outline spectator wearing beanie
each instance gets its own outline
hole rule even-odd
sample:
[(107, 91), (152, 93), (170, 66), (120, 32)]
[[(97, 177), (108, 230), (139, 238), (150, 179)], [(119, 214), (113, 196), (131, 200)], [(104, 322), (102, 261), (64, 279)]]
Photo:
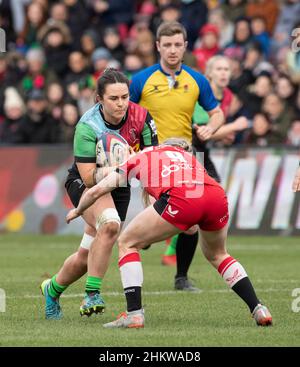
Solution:
[(211, 24), (207, 23), (207, 24), (203, 26), (200, 32), (201, 40), (201, 46), (193, 51), (193, 53), (197, 60), (197, 65), (199, 70), (203, 73), (205, 72), (206, 64), (209, 59), (217, 54), (220, 50), (218, 43), (219, 37), (219, 31), (216, 25)]
[(21, 82), (20, 88), (24, 97), (31, 89), (39, 89), (46, 90), (48, 86), (51, 82), (56, 81), (57, 79), (56, 75), (45, 67), (45, 56), (44, 51), (40, 48), (32, 48), (28, 50), (26, 56), (27, 68), (27, 72), (23, 78)]
[(94, 69), (94, 72), (93, 76), (95, 80), (96, 80), (102, 75), (103, 71), (107, 68), (109, 64), (113, 59), (111, 54), (109, 50), (103, 47), (99, 47), (101, 48), (98, 48), (93, 52), (91, 60), (92, 60), (92, 65)]
[(0, 144), (4, 143), (11, 144), (15, 143), (16, 139), (16, 135), (21, 123), (24, 118), (25, 108), (25, 104), (17, 90), (13, 87), (7, 87), (4, 92), (4, 108), (5, 118), (4, 122), (0, 126)]
[(28, 93), (27, 100), (27, 112), (17, 132), (15, 142), (22, 144), (44, 144), (55, 143), (59, 142), (60, 132), (58, 121), (53, 118), (47, 111), (48, 104), (45, 93), (39, 89), (33, 89)]

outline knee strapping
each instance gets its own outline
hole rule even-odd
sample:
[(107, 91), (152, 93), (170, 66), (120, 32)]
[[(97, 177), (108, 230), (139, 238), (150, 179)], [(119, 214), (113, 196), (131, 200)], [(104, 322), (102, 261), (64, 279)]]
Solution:
[(121, 223), (121, 220), (116, 209), (114, 208), (108, 208), (104, 210), (100, 216), (98, 216), (96, 223), (96, 228), (97, 230), (103, 225), (107, 223), (112, 222), (118, 223), (119, 227)]
[(87, 233), (83, 233), (85, 234), (83, 235), (82, 240), (80, 244), (80, 247), (85, 248), (83, 249), (89, 250), (94, 239), (94, 237), (87, 234)]

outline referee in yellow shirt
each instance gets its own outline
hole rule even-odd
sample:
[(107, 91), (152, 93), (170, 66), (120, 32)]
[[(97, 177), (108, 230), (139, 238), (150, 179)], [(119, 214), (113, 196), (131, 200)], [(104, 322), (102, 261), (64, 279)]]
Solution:
[[(209, 140), (214, 133), (224, 122), (224, 116), (213, 93), (208, 80), (202, 75), (182, 63), (183, 57), (187, 47), (187, 34), (185, 29), (179, 22), (164, 22), (158, 27), (156, 38), (156, 44), (160, 57), (160, 62), (137, 73), (132, 79), (130, 87), (130, 99), (146, 108), (154, 118), (157, 129), (159, 144), (171, 137), (184, 138), (191, 142), (192, 138), (192, 116), (197, 101), (207, 112), (209, 116), (209, 121), (207, 125), (195, 126), (197, 138), (203, 141)], [(176, 248), (177, 262), (177, 272), (175, 276), (175, 289), (193, 291), (199, 290), (189, 281), (187, 274), (194, 255), (198, 240), (198, 233), (191, 235), (181, 233), (178, 237)]]

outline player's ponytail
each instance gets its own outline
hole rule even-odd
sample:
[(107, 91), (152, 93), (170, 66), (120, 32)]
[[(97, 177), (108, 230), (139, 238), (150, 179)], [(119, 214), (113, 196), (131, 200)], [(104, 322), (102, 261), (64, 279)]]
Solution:
[(151, 205), (149, 194), (143, 187), (142, 194), (142, 201), (144, 208), (145, 208)]

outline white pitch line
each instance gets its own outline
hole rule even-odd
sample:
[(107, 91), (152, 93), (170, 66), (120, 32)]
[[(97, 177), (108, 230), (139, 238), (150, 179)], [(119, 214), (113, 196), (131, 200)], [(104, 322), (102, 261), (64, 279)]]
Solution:
[(297, 283), (299, 286), (300, 288), (300, 280), (298, 279), (281, 280), (267, 279), (256, 279), (252, 282), (257, 283), (274, 283), (276, 284), (281, 283), (285, 284), (292, 283)]
[[(142, 295), (149, 296), (174, 295), (182, 295), (182, 292), (178, 291), (169, 291), (144, 291)], [(212, 290), (201, 290), (198, 292), (189, 292), (191, 293), (184, 292), (184, 294), (191, 294), (191, 295), (203, 293), (228, 293), (232, 291), (229, 289), (214, 289)], [(265, 289), (256, 289), (257, 292), (265, 293), (282, 292), (286, 292), (290, 293), (292, 289), (282, 288), (267, 288)], [(36, 294), (36, 295), (11, 296), (6, 296), (7, 299), (30, 299), (41, 298), (44, 296)], [(102, 292), (103, 296), (124, 296), (123, 292)], [(63, 294), (62, 297), (65, 298), (79, 298), (84, 296), (83, 292), (82, 294)]]
[(300, 246), (297, 244), (296, 246), (295, 244), (284, 246), (286, 245), (261, 245), (257, 244), (253, 245), (233, 244), (228, 243), (227, 246), (230, 250), (247, 250), (257, 251), (264, 250), (271, 251), (278, 250), (282, 250), (284, 249), (286, 251), (290, 250), (294, 251), (296, 250), (300, 250)]

